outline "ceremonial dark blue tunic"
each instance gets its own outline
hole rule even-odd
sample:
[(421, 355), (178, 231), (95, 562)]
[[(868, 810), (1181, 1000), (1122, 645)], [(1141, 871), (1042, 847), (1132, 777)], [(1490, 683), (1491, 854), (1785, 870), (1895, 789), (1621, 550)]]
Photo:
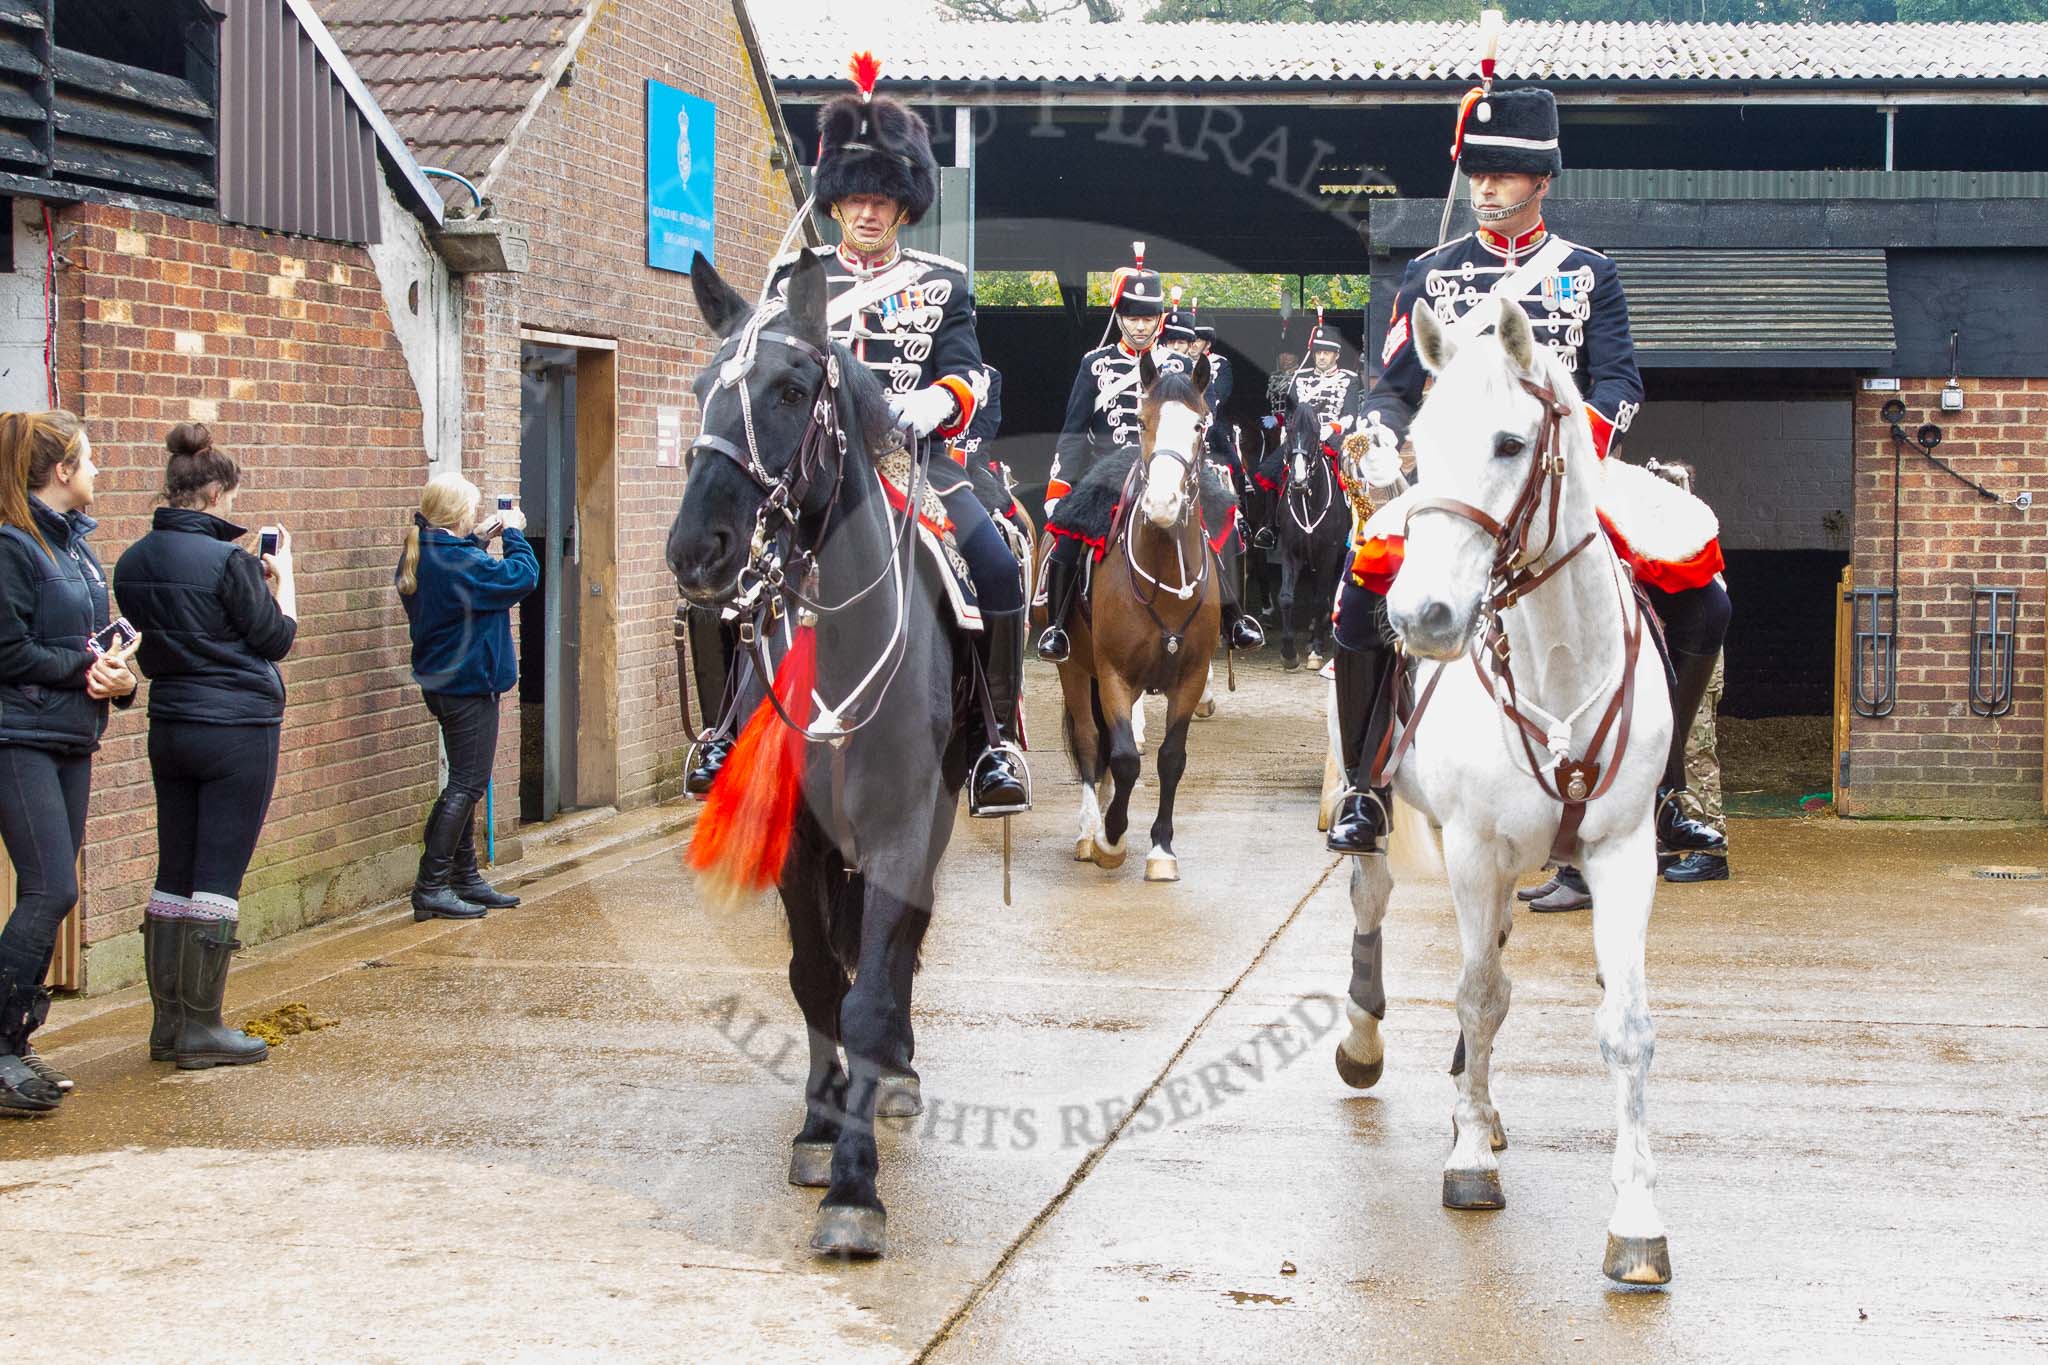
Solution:
[[(1141, 352), (1132, 351), (1121, 339), (1087, 353), (1081, 360), (1070, 394), (1048, 485), (1049, 505), (1078, 485), (1099, 456), (1111, 451), (1139, 445), (1142, 386), (1137, 377)], [(1161, 372), (1189, 369), (1186, 358), (1156, 346), (1150, 351)]]

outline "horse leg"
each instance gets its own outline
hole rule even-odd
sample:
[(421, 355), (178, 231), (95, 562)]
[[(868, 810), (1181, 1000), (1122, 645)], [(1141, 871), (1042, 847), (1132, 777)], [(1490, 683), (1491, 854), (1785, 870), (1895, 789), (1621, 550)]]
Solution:
[(1494, 1038), (1508, 1011), (1511, 987), (1501, 962), (1509, 919), (1511, 881), (1504, 876), (1491, 850), (1463, 831), (1446, 829), (1446, 854), (1458, 919), (1462, 965), (1456, 1000), (1466, 1065), (1458, 1075), (1459, 1099), (1453, 1115), (1453, 1147), (1443, 1172), (1443, 1206), (1456, 1209), (1497, 1209), (1506, 1207), (1495, 1152), (1505, 1146), (1505, 1135), (1489, 1092), (1491, 1052)]
[(1170, 706), (1167, 729), (1156, 757), (1159, 803), (1151, 833), (1152, 846), (1146, 861), (1145, 880), (1156, 882), (1179, 881), (1179, 860), (1172, 847), (1174, 806), (1178, 784), (1185, 770), (1187, 733), (1193, 714), (1192, 702), (1195, 698), (1195, 680), (1187, 680), (1177, 689)]
[(1300, 562), (1292, 550), (1283, 548), (1281, 578), (1277, 612), (1280, 625), (1283, 669), (1290, 671), (1297, 669), (1295, 603), (1300, 577)]
[(1653, 1200), (1657, 1169), (1650, 1152), (1646, 1115), (1646, 1083), (1655, 1048), (1655, 1031), (1647, 1006), (1645, 943), (1656, 881), (1654, 838), (1647, 823), (1628, 841), (1607, 844), (1586, 859), (1583, 871), (1594, 894), (1594, 947), (1605, 992), (1595, 1018), (1601, 1049), (1615, 1088), (1617, 1128), (1612, 1180), (1617, 1198), (1609, 1226), (1603, 1269), (1608, 1278), (1627, 1284), (1658, 1285), (1669, 1283), (1671, 1272), (1665, 1230)]
[(1146, 747), (1146, 730), (1144, 710), (1145, 698), (1143, 694), (1133, 695), (1130, 709), (1131, 729), (1134, 745), (1141, 756)]
[[(880, 1169), (873, 1125), (889, 1058), (904, 1036), (911, 1000), (898, 989), (909, 973), (900, 959), (914, 960), (929, 920), (930, 876), (926, 872), (918, 885), (923, 849), (864, 868), (861, 937), (855, 981), (841, 1004), (840, 1031), (848, 1059), (847, 1102), (832, 1155), (830, 1184), (818, 1210), (811, 1246), (816, 1250), (839, 1257), (872, 1258), (884, 1252), (886, 1214), (875, 1183)], [(908, 885), (921, 902), (914, 904), (889, 889)]]
[(1079, 826), (1073, 856), (1076, 861), (1092, 861), (1101, 819), (1097, 785), (1102, 774), (1101, 747), (1093, 680), (1081, 669), (1072, 665), (1061, 665), (1059, 672), (1064, 701), (1064, 725), (1070, 753), (1080, 788)]
[(1119, 678), (1112, 676), (1098, 680), (1104, 715), (1107, 721), (1108, 768), (1113, 781), (1113, 791), (1104, 814), (1102, 836), (1098, 841), (1094, 860), (1098, 866), (1109, 869), (1120, 867), (1126, 858), (1125, 836), (1128, 828), (1129, 802), (1139, 774), (1140, 759), (1130, 720), (1133, 691)]
[(1208, 665), (1200, 698), (1194, 713), (1195, 720), (1207, 720), (1213, 718), (1217, 709), (1213, 691), (1214, 669), (1213, 662)]
[(848, 987), (847, 976), (833, 952), (826, 917), (830, 912), (829, 880), (841, 874), (836, 855), (807, 839), (809, 846), (791, 866), (820, 869), (810, 875), (793, 879), (783, 892), (792, 945), (788, 980), (805, 1020), (810, 1062), (805, 1087), (805, 1121), (793, 1142), (788, 1178), (792, 1185), (822, 1187), (830, 1183), (831, 1156), (846, 1103), (847, 1078), (838, 1060), (839, 1014)]
[(1384, 1044), (1379, 1028), (1387, 1007), (1383, 979), (1382, 928), (1394, 883), (1386, 857), (1353, 858), (1348, 892), (1356, 921), (1351, 953), (1352, 968), (1346, 1003), (1349, 1031), (1336, 1047), (1335, 1063), (1340, 1078), (1353, 1089), (1370, 1089), (1383, 1074)]

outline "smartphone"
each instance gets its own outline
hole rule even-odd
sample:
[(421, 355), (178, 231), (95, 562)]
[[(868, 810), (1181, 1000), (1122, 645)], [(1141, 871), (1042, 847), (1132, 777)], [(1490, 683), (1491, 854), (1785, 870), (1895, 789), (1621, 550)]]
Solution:
[(97, 657), (102, 657), (128, 649), (139, 637), (139, 633), (125, 617), (117, 617), (105, 628), (88, 638), (87, 649)]
[(500, 512), (510, 510), (515, 504), (515, 499), (513, 495), (499, 494), (497, 498), (497, 506)]
[(270, 526), (259, 529), (259, 557), (266, 557), (275, 555), (280, 547), (281, 537), (280, 527)]

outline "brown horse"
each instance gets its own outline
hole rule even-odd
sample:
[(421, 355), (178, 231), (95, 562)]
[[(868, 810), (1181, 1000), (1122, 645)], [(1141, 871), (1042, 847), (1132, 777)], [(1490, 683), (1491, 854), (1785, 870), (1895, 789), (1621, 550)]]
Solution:
[[(1133, 707), (1146, 692), (1165, 695), (1168, 715), (1157, 755), (1160, 798), (1145, 875), (1148, 881), (1178, 881), (1180, 868), (1172, 847), (1172, 819), (1176, 789), (1185, 769), (1187, 729), (1201, 699), (1219, 638), (1221, 587), (1204, 528), (1200, 492), (1201, 433), (1207, 418), (1208, 361), (1200, 359), (1192, 376), (1173, 370), (1161, 372), (1148, 352), (1140, 361), (1142, 440), (1090, 591), (1091, 610), (1074, 613), (1071, 657), (1058, 667), (1065, 701), (1065, 733), (1082, 787), (1080, 832), (1074, 858), (1114, 869), (1125, 861), (1130, 797), (1140, 771), (1140, 754), (1132, 717)], [(1105, 808), (1099, 788), (1106, 774), (1114, 784)]]

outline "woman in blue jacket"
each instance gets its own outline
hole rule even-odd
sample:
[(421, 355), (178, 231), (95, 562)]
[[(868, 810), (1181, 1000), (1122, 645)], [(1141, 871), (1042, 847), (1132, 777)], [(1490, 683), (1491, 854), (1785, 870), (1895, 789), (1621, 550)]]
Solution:
[[(480, 493), (466, 478), (450, 472), (427, 482), (396, 574), (397, 586), (411, 627), (413, 675), (440, 727), (447, 758), (448, 781), (429, 814), (412, 901), (416, 920), (480, 918), (488, 909), (515, 906), (519, 898), (494, 891), (482, 878), (475, 851), (473, 813), (490, 780), (498, 733), (500, 696), (517, 685), (518, 665), (508, 612), (539, 584), (539, 561), (521, 533), (526, 521), (518, 507), (496, 512), (479, 534)], [(502, 559), (487, 552), (488, 539), (502, 536)]]
[(0, 413), (0, 835), (17, 875), (17, 898), (0, 936), (0, 1111), (45, 1112), (54, 1108), (73, 1083), (36, 1056), (28, 1039), (48, 1013), (49, 993), (42, 986), (62, 921), (79, 896), (76, 869), (86, 818), (92, 758), (107, 723), (109, 704), (129, 706), (137, 683), (121, 650), (98, 656), (88, 643), (110, 623), (106, 577), (86, 538), (96, 524), (85, 512), (94, 500), (97, 469), (79, 419), (70, 412)]

